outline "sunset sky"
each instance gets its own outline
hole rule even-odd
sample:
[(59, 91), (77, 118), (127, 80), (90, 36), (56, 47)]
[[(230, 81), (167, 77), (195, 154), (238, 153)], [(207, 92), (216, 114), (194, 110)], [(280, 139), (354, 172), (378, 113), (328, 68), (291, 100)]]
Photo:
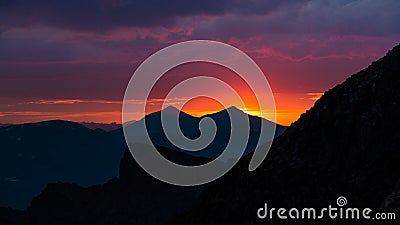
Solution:
[[(7, 1), (0, 2), (0, 123), (19, 123), (58, 119), (77, 121), (109, 122), (121, 122), (121, 104), (126, 86), (131, 76), (139, 64), (153, 53), (166, 46), (186, 40), (201, 39), (221, 41), (234, 46), (248, 54), (259, 66), (267, 77), (275, 97), (278, 123), (288, 125), (296, 120), (302, 112), (311, 107), (321, 94), (382, 56), (400, 41), (400, 1), (346, 0), (309, 1), (273, 0), (232, 0), (210, 1), (118, 0), (108, 1), (104, 0), (34, 1), (23, 0)], [(178, 68), (170, 72), (176, 77), (209, 72), (220, 78), (228, 77), (229, 72), (222, 68), (194, 65), (190, 68)], [(191, 114), (200, 115), (221, 109), (220, 104), (203, 99), (188, 102), (184, 109)], [(167, 104), (182, 105), (187, 99), (183, 96), (168, 100)], [(163, 100), (157, 97), (161, 92), (155, 94), (151, 102), (156, 105)], [(144, 115), (141, 111), (134, 118), (139, 119)]]

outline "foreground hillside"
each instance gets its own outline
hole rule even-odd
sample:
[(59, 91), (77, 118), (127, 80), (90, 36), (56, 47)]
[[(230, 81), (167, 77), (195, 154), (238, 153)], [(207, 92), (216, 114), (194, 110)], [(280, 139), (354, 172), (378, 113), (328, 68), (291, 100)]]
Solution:
[[(336, 200), (340, 195), (348, 198), (348, 206), (368, 207), (377, 212), (398, 212), (400, 208), (400, 132), (400, 46), (396, 46), (387, 55), (363, 70), (349, 78), (345, 82), (326, 92), (309, 111), (302, 115), (300, 119), (289, 127), (283, 135), (275, 140), (267, 158), (255, 172), (246, 172), (248, 162), (244, 161), (226, 176), (212, 184), (202, 201), (188, 213), (175, 220), (172, 224), (265, 224), (270, 221), (257, 219), (257, 210), (266, 203), (271, 207), (318, 207), (326, 207), (330, 204), (336, 206)], [(368, 223), (372, 221), (349, 221), (353, 224)], [(300, 223), (308, 224), (308, 222), (300, 221)]]
[[(245, 157), (227, 174), (220, 179), (206, 186), (190, 187), (177, 187), (160, 182), (147, 174), (135, 163), (130, 154), (126, 152), (120, 166), (120, 177), (111, 180), (105, 184), (84, 188), (74, 184), (60, 183), (48, 185), (34, 200), (26, 212), (0, 209), (0, 219), (7, 220), (7, 224), (48, 225), (129, 224), (180, 224), (184, 225), (197, 224), (265, 224), (272, 221), (257, 219), (257, 210), (266, 203), (270, 206), (292, 208), (336, 206), (336, 200), (340, 195), (347, 198), (349, 207), (371, 208), (375, 212), (397, 212), (400, 208), (400, 121), (398, 115), (400, 108), (400, 46), (397, 46), (384, 57), (327, 92), (304, 114), (279, 137), (274, 142), (266, 159), (259, 168), (252, 172), (247, 171), (250, 156)], [(159, 151), (167, 157), (176, 161), (196, 165), (206, 162), (210, 159), (192, 156), (160, 147)], [(334, 221), (315, 221), (319, 224), (339, 224), (346, 222), (353, 224), (370, 224), (375, 221), (354, 220), (348, 221)], [(274, 220), (273, 224), (285, 223), (308, 224), (311, 221), (290, 221)], [(395, 225), (397, 221), (386, 221)]]

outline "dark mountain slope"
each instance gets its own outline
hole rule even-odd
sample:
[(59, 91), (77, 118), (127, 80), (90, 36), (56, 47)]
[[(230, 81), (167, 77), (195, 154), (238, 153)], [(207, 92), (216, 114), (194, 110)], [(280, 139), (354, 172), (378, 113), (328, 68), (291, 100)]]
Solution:
[[(324, 94), (311, 109), (301, 116), (299, 120), (287, 129), (285, 133), (275, 140), (268, 156), (261, 166), (253, 172), (247, 172), (248, 157), (225, 176), (211, 185), (203, 200), (187, 214), (175, 220), (173, 224), (264, 224), (272, 221), (257, 219), (257, 209), (268, 203), (269, 207), (326, 207), (330, 204), (336, 207), (336, 199), (340, 196), (345, 196), (348, 200), (348, 207), (369, 207), (375, 212), (399, 209), (400, 201), (400, 133), (400, 46), (397, 46), (384, 57)], [(352, 224), (360, 224), (372, 221), (353, 221)], [(310, 221), (300, 221), (308, 225)], [(344, 221), (334, 221), (335, 225)], [(272, 223), (284, 222), (280, 220)], [(283, 221), (287, 223), (295, 221)]]
[(0, 224), (9, 225), (15, 225), (28, 224), (28, 219), (27, 215), (25, 211), (17, 210), (15, 210), (11, 208), (0, 207)]
[[(74, 182), (84, 186), (97, 184), (105, 182), (118, 174), (118, 163), (126, 146), (121, 129), (108, 132), (98, 129), (92, 130), (78, 123), (56, 120), (43, 122), (0, 127), (0, 206), (10, 207), (22, 209), (26, 208), (32, 198), (36, 195), (49, 183), (58, 182)], [(151, 135), (156, 145), (173, 148), (163, 133), (160, 119), (161, 112), (155, 112), (145, 117)], [(180, 115), (181, 127), (185, 135), (191, 138), (196, 138), (199, 134), (198, 125), (200, 119), (179, 111), (171, 106), (164, 110), (171, 115), (175, 109)], [(229, 133), (220, 131), (211, 146), (199, 153), (183, 152), (201, 157), (213, 158), (219, 154), (229, 139)], [(216, 117), (218, 125), (226, 130), (230, 130), (226, 110), (209, 116)], [(255, 138), (259, 131), (259, 127), (253, 126), (253, 140), (249, 145), (247, 153), (253, 151), (257, 142)], [(133, 123), (127, 127), (134, 130), (132, 133), (140, 139), (142, 134), (135, 132), (135, 127), (140, 123)], [(265, 120), (258, 117), (250, 117), (254, 124)], [(286, 127), (277, 125), (277, 134), (282, 133)], [(248, 116), (238, 110), (238, 116)], [(182, 151), (175, 147), (174, 150)]]
[(110, 179), (118, 174), (118, 165), (125, 146), (122, 139), (109, 134), (101, 130), (91, 130), (77, 123), (65, 121), (48, 121), (44, 122), (0, 127), (0, 206), (11, 206), (17, 208), (25, 208), (34, 196), (40, 193), (47, 183), (60, 181), (71, 182), (76, 182), (84, 186), (103, 183)]
[[(26, 224), (37, 225), (64, 225), (68, 225), (72, 224), (76, 225), (101, 224), (165, 224), (172, 218), (176, 217), (179, 213), (186, 212), (201, 195), (205, 186), (197, 187), (183, 187), (166, 184), (152, 177), (139, 167), (132, 157), (128, 150), (126, 151), (120, 166), (120, 176), (107, 182), (106, 184), (83, 188), (75, 184), (61, 183), (49, 184), (39, 196), (35, 197), (27, 212), (27, 216), (30, 221)], [(203, 164), (208, 160), (191, 156), (168, 149), (158, 147), (159, 151), (175, 161), (188, 164)]]

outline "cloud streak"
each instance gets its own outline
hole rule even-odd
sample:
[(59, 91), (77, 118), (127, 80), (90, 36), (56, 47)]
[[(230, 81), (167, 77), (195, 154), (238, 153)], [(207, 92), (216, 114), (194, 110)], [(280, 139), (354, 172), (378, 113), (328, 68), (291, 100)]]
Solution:
[(65, 104), (69, 105), (69, 104), (88, 103), (108, 104), (121, 104), (121, 101), (117, 101), (101, 100), (93, 100), (75, 99), (41, 99), (37, 100), (34, 100), (22, 102), (21, 102), (17, 104), (26, 105), (48, 105)]

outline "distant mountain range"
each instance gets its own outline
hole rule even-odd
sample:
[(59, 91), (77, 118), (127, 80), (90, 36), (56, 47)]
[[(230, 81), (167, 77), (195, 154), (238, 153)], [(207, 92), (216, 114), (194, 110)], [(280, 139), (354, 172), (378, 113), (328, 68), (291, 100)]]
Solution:
[[(245, 150), (245, 155), (255, 150), (257, 144), (260, 146), (271, 140), (274, 136), (276, 137), (282, 134), (287, 127), (271, 122), (263, 118), (247, 114), (233, 106), (227, 109), (211, 114), (205, 115), (201, 117), (195, 117), (181, 111), (171, 106), (159, 111), (148, 115), (142, 119), (124, 128), (131, 136), (127, 139), (132, 143), (143, 143), (146, 133), (142, 132), (145, 125), (149, 132), (150, 138), (155, 145), (161, 146), (183, 152), (195, 156), (213, 159), (220, 155), (227, 145), (230, 139), (231, 132), (241, 132), (241, 136), (245, 137), (244, 127), (237, 127), (236, 129), (231, 126), (231, 121), (240, 121), (248, 118), (250, 125), (249, 137), (247, 146)], [(163, 129), (173, 129), (173, 127), (169, 122), (173, 121), (178, 114), (180, 129), (185, 136), (192, 139), (197, 139), (200, 135), (199, 124), (202, 119), (207, 117), (212, 119), (215, 122), (217, 131), (214, 139), (207, 147), (200, 151), (183, 151), (170, 142)], [(266, 134), (276, 125), (275, 135), (271, 134), (269, 138)], [(161, 122), (161, 113), (164, 113), (166, 123), (163, 125)], [(203, 132), (208, 133), (212, 133), (206, 127)], [(260, 137), (262, 127), (264, 135)], [(172, 134), (178, 136), (177, 132)], [(230, 160), (228, 158), (224, 160)]]
[[(121, 127), (117, 124), (103, 124), (89, 123), (83, 124), (58, 120), (27, 124), (0, 126), (0, 142), (2, 146), (0, 153), (0, 206), (10, 206), (14, 208), (24, 209), (30, 202), (33, 197), (39, 194), (46, 184), (60, 181), (65, 182), (74, 182), (80, 185), (85, 186), (103, 183), (112, 178), (118, 176), (118, 166), (126, 146)], [(143, 118), (147, 123), (155, 145), (180, 151), (186, 154), (190, 153), (177, 148), (172, 148), (162, 131), (161, 124), (159, 120), (161, 112), (155, 112)], [(190, 138), (194, 138), (198, 133), (198, 125), (200, 118), (194, 117), (180, 111), (181, 117), (181, 122), (184, 133)], [(226, 140), (226, 136), (219, 135), (211, 146), (206, 151), (192, 155), (197, 157), (210, 159), (220, 152), (219, 148)], [(228, 114), (223, 111), (208, 116), (215, 118), (217, 124), (221, 123), (225, 129), (229, 128), (226, 124)], [(139, 123), (134, 122), (126, 125), (131, 129), (135, 129)], [(186, 164), (187, 158), (182, 156), (175, 158)], [(278, 125), (278, 134), (286, 128)], [(253, 145), (247, 148), (247, 153), (255, 149)], [(250, 116), (251, 120), (265, 120), (257, 117)], [(248, 115), (238, 110), (236, 114), (243, 116)], [(169, 106), (165, 111), (178, 110)], [(144, 134), (133, 132), (139, 137)], [(257, 127), (252, 133), (257, 133)]]
[[(61, 183), (48, 185), (39, 196), (35, 197), (27, 211), (18, 211), (0, 207), (0, 220), (8, 224), (43, 225), (77, 225), (100, 224), (110, 225), (143, 224), (202, 224), (307, 224), (316, 222), (320, 224), (379, 224), (384, 221), (395, 225), (397, 221), (359, 220), (262, 220), (257, 218), (257, 210), (268, 202), (268, 207), (303, 208), (336, 206), (336, 200), (340, 195), (347, 198), (349, 207), (370, 208), (375, 212), (398, 212), (400, 208), (400, 127), (400, 120), (398, 114), (400, 110), (400, 44), (392, 50), (384, 57), (327, 92), (305, 113), (280, 136), (275, 140), (265, 161), (253, 173), (247, 170), (250, 156), (245, 157), (230, 171), (220, 179), (207, 185), (192, 187), (181, 187), (165, 184), (151, 177), (141, 170), (127, 150), (121, 162), (120, 177), (110, 180), (105, 184), (83, 188), (75, 184)], [(160, 152), (172, 154), (171, 158), (180, 158), (196, 164), (206, 159), (159, 147)]]
[(84, 186), (103, 183), (113, 177), (118, 173), (118, 165), (123, 153), (125, 147), (124, 138), (112, 135), (100, 129), (92, 130), (78, 123), (59, 120), (17, 125), (12, 125), (5, 127), (0, 127), (0, 141), (1, 145), (0, 156), (0, 206), (11, 206), (17, 208), (25, 208), (30, 202), (32, 197), (40, 193), (47, 183), (61, 181), (78, 183)]
[[(79, 123), (86, 127), (93, 130), (97, 129), (101, 129), (105, 131), (111, 131), (119, 129), (122, 127), (122, 124), (114, 123), (116, 122), (110, 123), (104, 123), (86, 122), (81, 122)], [(135, 122), (134, 120), (133, 122)]]
[[(93, 130), (98, 129), (100, 129), (106, 131), (111, 131), (119, 129), (122, 127), (122, 124), (119, 124), (115, 122), (111, 123), (105, 123), (87, 122), (79, 122), (79, 124), (81, 124), (86, 127)], [(0, 124), (0, 127), (5, 127), (15, 125), (22, 125), (20, 124)], [(133, 120), (131, 121), (130, 121), (126, 124), (131, 124), (137, 121)]]

